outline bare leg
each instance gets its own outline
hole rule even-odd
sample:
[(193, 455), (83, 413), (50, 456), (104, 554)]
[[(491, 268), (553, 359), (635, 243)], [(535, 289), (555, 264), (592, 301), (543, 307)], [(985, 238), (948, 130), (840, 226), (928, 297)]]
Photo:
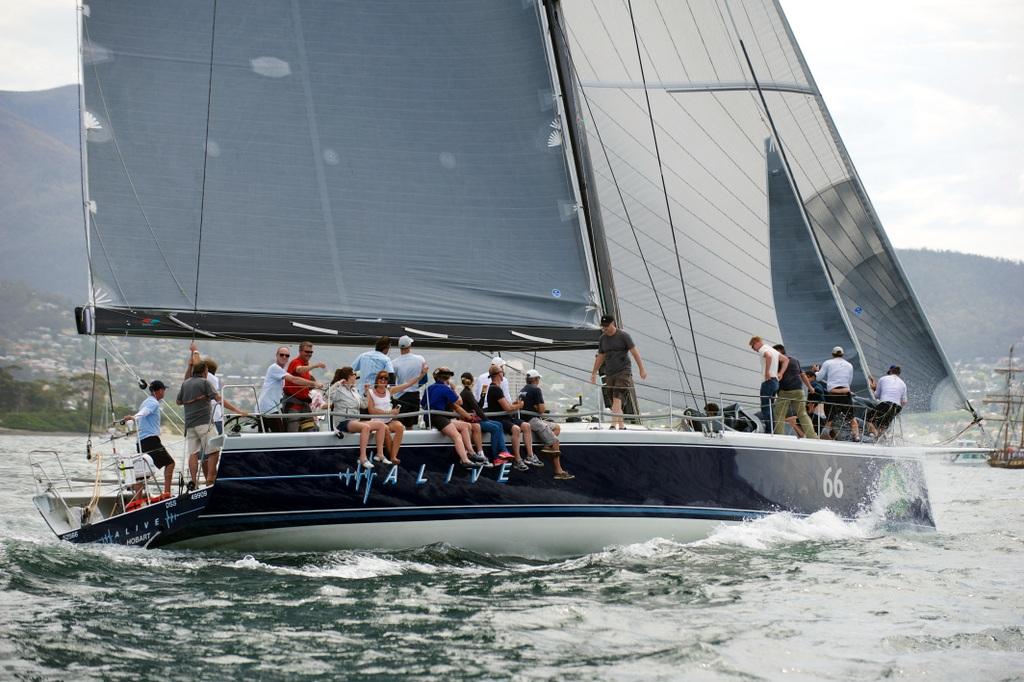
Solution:
[(463, 440), (468, 453), (474, 452), (473, 447), (472, 438), (473, 428), (472, 430), (473, 425), (466, 422), (456, 422), (460, 427), (463, 436)]
[(190, 479), (197, 487), (198, 485), (199, 452), (192, 452), (189, 457), (188, 463)]
[(613, 416), (612, 419), (612, 428), (624, 428), (624, 422), (622, 416), (622, 401), (620, 397), (613, 397), (612, 402), (611, 411)]
[(512, 454), (516, 462), (521, 461), (520, 450), (521, 429), (517, 425), (513, 425), (511, 430), (512, 442)]
[(397, 456), (404, 436), (405, 426), (400, 422), (396, 420), (392, 420), (387, 425), (392, 434), (389, 452), (389, 459), (393, 465), (400, 463)]
[(456, 452), (461, 462), (465, 464), (470, 462), (467, 456), (467, 452), (463, 440), (463, 435), (460, 431), (455, 422), (451, 422), (441, 431), (452, 440), (454, 444)]
[(370, 430), (376, 434), (376, 453), (375, 458), (379, 461), (384, 461), (385, 457), (385, 448), (389, 443), (390, 435), (385, 424), (378, 421), (365, 422), (369, 425)]
[(482, 432), (479, 423), (474, 423), (470, 425), (472, 430), (471, 438), (474, 452), (482, 452), (483, 448), (482, 443)]
[(369, 440), (371, 433), (371, 429), (369, 423), (350, 420), (348, 424), (347, 431), (351, 433), (359, 433), (359, 462), (365, 466), (367, 463), (367, 449)]
[(176, 466), (173, 460), (164, 467), (164, 495), (168, 497), (171, 493), (171, 489), (173, 478), (173, 473)]
[(204, 468), (204, 474), (207, 485), (213, 485), (217, 476), (217, 466), (218, 464), (220, 451), (216, 451), (207, 456)]
[(532, 430), (528, 422), (524, 421), (520, 426), (524, 438), (527, 457), (532, 459), (534, 457), (533, 448)]

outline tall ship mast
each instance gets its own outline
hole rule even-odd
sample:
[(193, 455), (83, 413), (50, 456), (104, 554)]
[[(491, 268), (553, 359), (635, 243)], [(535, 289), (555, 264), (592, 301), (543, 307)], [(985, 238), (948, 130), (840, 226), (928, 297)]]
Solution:
[(1014, 378), (1024, 372), (1015, 362), (1014, 350), (1016, 346), (1010, 346), (1006, 366), (994, 368), (996, 375), (1005, 375), (1005, 386), (1002, 393), (986, 395), (983, 401), (985, 405), (995, 405), (1001, 408), (1002, 416), (995, 440), (995, 447), (989, 458), (990, 467), (1024, 469), (1024, 386)]

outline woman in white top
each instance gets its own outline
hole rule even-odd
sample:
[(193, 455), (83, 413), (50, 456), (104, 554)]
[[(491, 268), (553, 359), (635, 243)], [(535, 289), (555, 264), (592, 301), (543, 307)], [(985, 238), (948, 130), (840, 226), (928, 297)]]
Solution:
[(400, 461), (397, 456), (404, 435), (405, 425), (392, 417), (400, 413), (400, 409), (392, 406), (392, 393), (400, 393), (414, 385), (426, 374), (428, 365), (424, 364), (419, 375), (405, 383), (389, 389), (388, 382), (389, 376), (387, 371), (381, 371), (376, 374), (372, 388), (367, 386), (368, 412), (372, 415), (386, 415), (371, 417), (372, 420), (382, 422), (386, 425), (390, 434), (388, 450), (388, 458), (391, 463), (397, 465)]
[(371, 435), (376, 435), (377, 461), (384, 462), (384, 447), (388, 437), (388, 430), (384, 423), (377, 421), (360, 421), (355, 415), (361, 413), (362, 399), (355, 385), (358, 377), (351, 367), (346, 366), (336, 370), (329, 392), (333, 412), (338, 416), (335, 433), (340, 438), (346, 433), (359, 433), (359, 463), (365, 468), (371, 468), (372, 464), (367, 458), (367, 446)]

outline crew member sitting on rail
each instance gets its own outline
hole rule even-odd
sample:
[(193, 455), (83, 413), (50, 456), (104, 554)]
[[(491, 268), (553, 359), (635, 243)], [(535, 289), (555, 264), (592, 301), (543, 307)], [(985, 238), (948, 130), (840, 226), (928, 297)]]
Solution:
[[(428, 386), (422, 399), (422, 407), (430, 411), (427, 417), (429, 424), (452, 440), (461, 464), (464, 468), (475, 468), (479, 465), (470, 460), (467, 453), (472, 451), (470, 420), (471, 416), (462, 406), (462, 401), (448, 383), (454, 373), (450, 368), (443, 366), (434, 370), (433, 375), (435, 383)], [(455, 412), (465, 421), (454, 419), (446, 415), (435, 414), (434, 411)]]

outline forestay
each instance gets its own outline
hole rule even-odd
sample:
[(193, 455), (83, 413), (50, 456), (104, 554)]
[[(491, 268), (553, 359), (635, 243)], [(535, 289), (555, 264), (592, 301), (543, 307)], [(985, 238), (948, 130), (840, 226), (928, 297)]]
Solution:
[[(910, 386), (911, 408), (924, 409), (950, 403), (967, 404), (903, 273), (777, 3), (770, 0), (690, 0), (563, 0), (560, 4), (565, 34), (579, 83), (579, 96), (604, 225), (610, 246), (622, 322), (639, 344), (657, 384), (711, 399), (755, 392), (759, 378), (747, 341), (754, 334), (790, 345), (804, 364), (822, 361), (851, 334), (834, 326), (844, 316), (864, 355), (859, 364), (877, 376), (891, 364), (900, 364)], [(791, 166), (792, 178), (810, 221), (820, 257), (787, 262), (772, 257), (765, 143), (773, 134), (753, 80), (756, 75)], [(811, 271), (785, 273), (787, 281), (805, 281), (819, 288), (826, 266), (837, 288), (839, 305), (833, 314), (793, 316), (775, 305), (780, 269), (810, 267)], [(689, 323), (670, 233), (669, 222), (674, 225), (690, 307)], [(658, 304), (665, 310), (685, 371), (679, 371)], [(649, 116), (653, 116), (661, 165), (657, 161)], [(741, 51), (741, 39), (749, 53), (753, 75)], [(802, 238), (812, 241), (804, 221)], [(650, 265), (650, 280), (643, 268), (643, 259)]]
[(82, 311), (81, 327), (106, 333), (193, 334), (192, 328), (228, 337), (277, 338), (291, 334), (359, 344), (377, 333), (399, 334), (408, 326), (442, 335), (423, 341), (469, 347), (593, 345), (600, 298), (558, 106), (558, 92), (543, 15), (534, 3), (463, 0), (316, 1), (312, 0), (143, 0), (129, 3), (95, 0), (83, 8), (82, 48), (91, 272), (95, 283), (96, 319)]

